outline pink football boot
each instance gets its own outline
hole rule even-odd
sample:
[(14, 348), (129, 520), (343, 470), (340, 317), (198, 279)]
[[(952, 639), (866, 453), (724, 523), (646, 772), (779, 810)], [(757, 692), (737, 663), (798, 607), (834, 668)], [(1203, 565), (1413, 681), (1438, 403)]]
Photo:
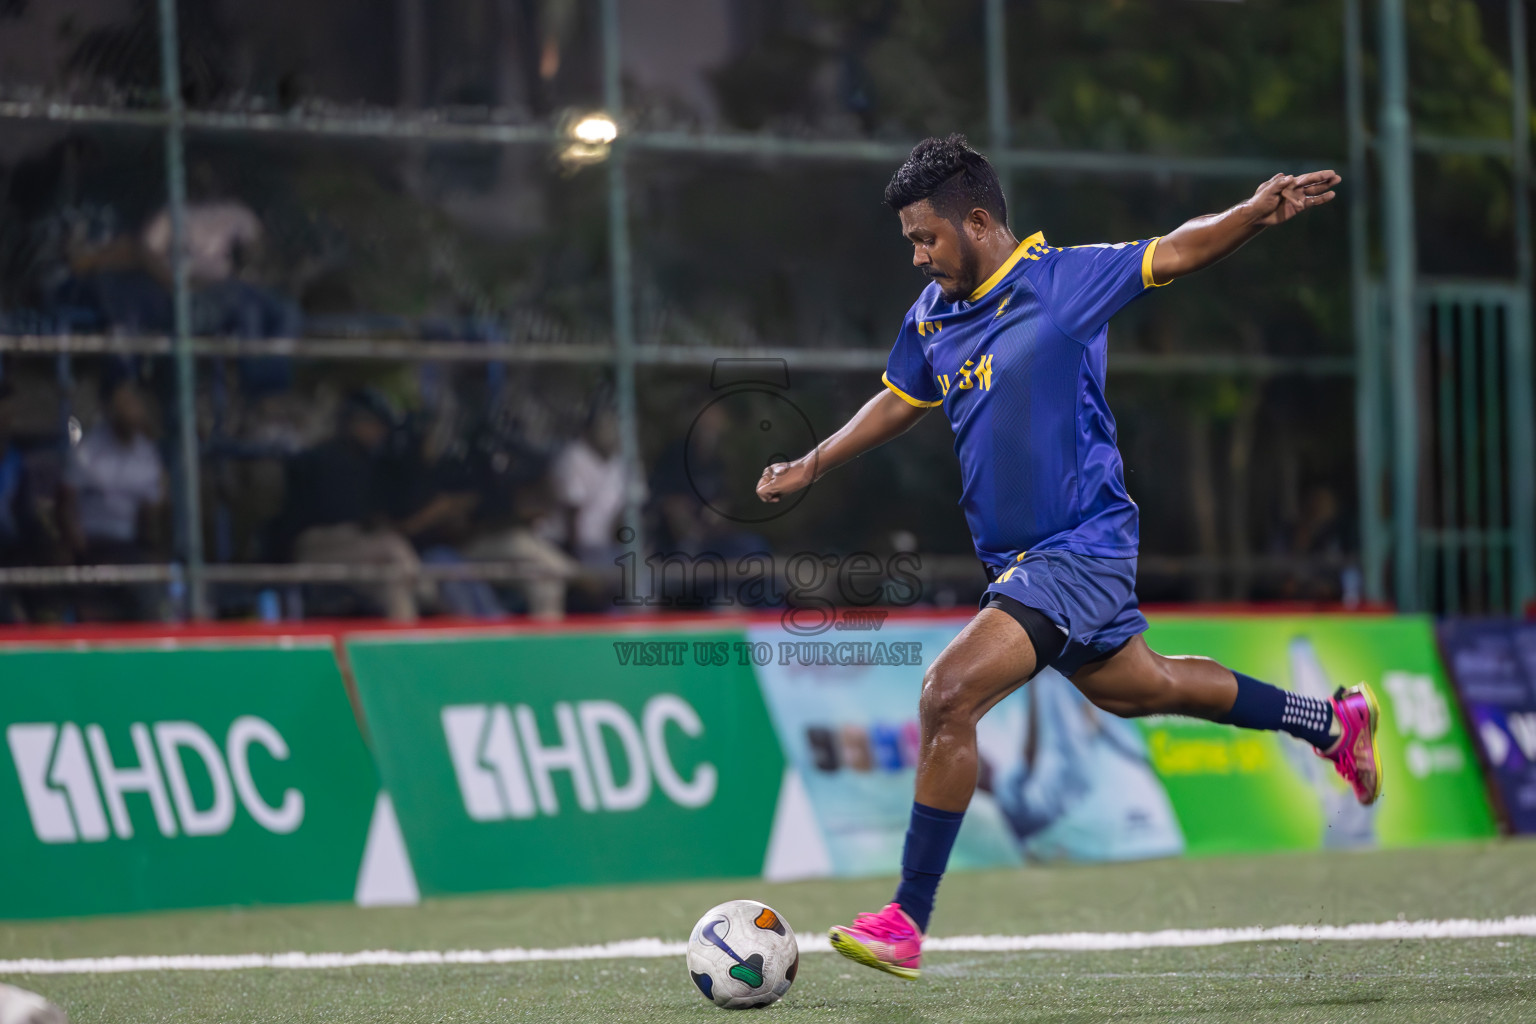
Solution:
[(909, 980), (919, 976), (922, 936), (912, 920), (896, 903), (891, 903), (878, 913), (860, 913), (851, 926), (834, 926), (829, 933), (832, 949), (856, 962)]
[(1379, 798), (1382, 788), (1382, 770), (1376, 742), (1376, 734), (1380, 714), (1378, 702), (1368, 686), (1362, 683), (1347, 689), (1339, 688), (1332, 699), (1333, 712), (1342, 729), (1339, 739), (1327, 752), (1319, 750), (1319, 755), (1333, 762), (1336, 770), (1352, 787), (1359, 802), (1364, 805), (1371, 805)]

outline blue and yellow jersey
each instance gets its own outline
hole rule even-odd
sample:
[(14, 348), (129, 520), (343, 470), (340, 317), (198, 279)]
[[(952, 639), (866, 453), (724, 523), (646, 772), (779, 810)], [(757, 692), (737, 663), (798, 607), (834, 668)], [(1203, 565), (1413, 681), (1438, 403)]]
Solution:
[(1038, 232), (1023, 241), (1001, 267), (964, 300), (950, 304), (931, 283), (906, 316), (882, 377), (887, 387), (915, 407), (943, 406), (952, 428), (963, 479), (962, 503), (978, 557), (986, 564), (1002, 570), (1023, 551), (1058, 549), (1099, 557), (1135, 557), (1138, 546), (1138, 510), (1127, 493), (1114, 420), (1105, 398), (1107, 323), (1113, 314), (1154, 285), (1150, 268), (1158, 239), (1056, 249)]

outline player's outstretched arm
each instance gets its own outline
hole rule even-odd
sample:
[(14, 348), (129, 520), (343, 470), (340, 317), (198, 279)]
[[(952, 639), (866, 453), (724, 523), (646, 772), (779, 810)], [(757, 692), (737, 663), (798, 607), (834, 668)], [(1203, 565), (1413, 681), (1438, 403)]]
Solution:
[(928, 410), (913, 406), (890, 390), (883, 389), (872, 398), (838, 431), (807, 454), (791, 462), (771, 464), (764, 469), (756, 488), (757, 495), (765, 502), (775, 502), (808, 486), (831, 470), (900, 435), (917, 423)]
[(1153, 282), (1162, 284), (1206, 267), (1226, 257), (1264, 229), (1283, 222), (1307, 209), (1324, 204), (1336, 197), (1333, 188), (1342, 178), (1332, 170), (1321, 170), (1298, 175), (1278, 174), (1261, 185), (1252, 198), (1226, 211), (1192, 219), (1158, 241), (1151, 265)]

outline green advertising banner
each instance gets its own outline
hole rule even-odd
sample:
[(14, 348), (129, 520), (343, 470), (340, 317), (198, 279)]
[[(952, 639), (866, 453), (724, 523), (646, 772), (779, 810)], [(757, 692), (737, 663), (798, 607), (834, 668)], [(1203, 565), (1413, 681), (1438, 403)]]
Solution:
[(741, 632), (638, 632), (611, 630), (494, 637), (353, 637), (347, 647), (381, 775), (389, 790), (420, 889), (428, 894), (568, 884), (754, 875), (762, 871), (783, 773), (783, 757), (748, 659), (739, 658)]
[(10, 765), (0, 764), (0, 918), (20, 918), (233, 904), (352, 900), (378, 793), (378, 781), (350, 707), (328, 642), (310, 644), (0, 650), (0, 721)]
[(1376, 693), (1382, 709), (1379, 737), (1384, 775), (1384, 797), (1373, 807), (1361, 807), (1330, 765), (1304, 746), (1276, 734), (1238, 730), (1174, 716), (1140, 721), (1149, 759), (1173, 804), (1190, 854), (1328, 847), (1402, 846), (1493, 835), (1495, 828), (1478, 763), (1439, 658), (1430, 621), (1424, 617), (1354, 616), (1272, 616), (1195, 618), (1157, 616), (1146, 639), (1161, 654), (1203, 654), (1237, 670), (1311, 696), (1329, 696), (1335, 688), (1366, 681)]
[[(1411, 845), (1492, 835), (1495, 828), (1476, 760), (1439, 661), (1428, 619), (1378, 616), (1308, 616), (1186, 617), (1154, 615), (1147, 642), (1161, 653), (1202, 655), (1282, 687), (1325, 698), (1338, 686), (1367, 681), (1380, 699), (1384, 796), (1374, 807), (1361, 807), (1342, 779), (1308, 744), (1283, 734), (1238, 729), (1187, 718), (1120, 719), (1095, 707), (1065, 678), (1049, 669), (992, 708), (977, 728), (981, 779), (956, 846), (954, 866), (1004, 866), (1055, 860), (1097, 861), (1276, 850)], [(889, 875), (899, 864), (914, 782), (919, 730), (917, 707), (923, 670), (961, 630), (964, 619), (903, 619), (879, 630), (880, 643), (913, 650), (914, 664), (846, 663), (805, 657), (809, 645), (781, 644), (783, 631), (766, 625), (748, 630), (748, 638), (776, 655), (756, 669), (791, 769), (789, 791), (801, 790), (810, 813), (786, 818), (775, 839), (800, 852), (801, 874)]]
[[(766, 623), (743, 629), (601, 629), (529, 634), (415, 632), (351, 636), (346, 642), (372, 744), (365, 748), (328, 641), (230, 642), (174, 647), (0, 648), (0, 724), (9, 761), (0, 757), (0, 919), (217, 905), (355, 900), (366, 905), (414, 902), (421, 894), (762, 874), (771, 879), (890, 873), (898, 863), (913, 789), (922, 670), (961, 629), (961, 618), (890, 621), (866, 641), (793, 639)], [(1064, 678), (1049, 670), (992, 710), (978, 729), (983, 778), (957, 848), (956, 867), (1298, 849), (1400, 846), (1492, 835), (1495, 829), (1479, 769), (1425, 618), (1374, 616), (1155, 616), (1147, 640), (1160, 653), (1208, 655), (1235, 669), (1312, 696), (1365, 680), (1380, 697), (1385, 794), (1376, 806), (1362, 809), (1329, 764), (1293, 738), (1173, 717), (1123, 721), (1094, 707)]]

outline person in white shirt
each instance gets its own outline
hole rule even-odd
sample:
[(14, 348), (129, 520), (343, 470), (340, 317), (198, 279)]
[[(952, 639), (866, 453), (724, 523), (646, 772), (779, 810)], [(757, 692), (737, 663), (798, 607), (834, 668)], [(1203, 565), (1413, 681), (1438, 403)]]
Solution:
[(612, 561), (621, 545), (616, 536), (624, 511), (628, 484), (633, 482), (644, 501), (644, 484), (627, 473), (619, 453), (619, 431), (617, 417), (612, 408), (600, 407), (593, 411), (582, 436), (569, 443), (557, 456), (551, 468), (551, 479), (555, 495), (564, 510), (564, 539), (570, 551), (586, 565), (611, 567)]
[[(166, 474), (159, 454), (146, 432), (147, 413), (137, 385), (129, 374), (115, 369), (104, 375), (99, 390), (102, 412), (101, 418), (69, 452), (60, 491), (59, 512), (61, 533), (70, 555), (79, 565), (146, 563), (162, 553), (162, 525), (166, 504)], [(149, 590), (132, 589), (127, 613), (139, 617), (154, 614), (154, 600)]]
[[(253, 211), (239, 201), (215, 201), (187, 204), (185, 217), (183, 252), (186, 258), (189, 276), (194, 286), (207, 285), (234, 277), (238, 270), (237, 257), (241, 249), (251, 249), (261, 241), (262, 225)], [(143, 228), (142, 239), (145, 249), (169, 266), (171, 243), (171, 224), (168, 210), (162, 209)]]
[(571, 602), (578, 611), (609, 611), (620, 587), (616, 560), (623, 546), (616, 535), (624, 510), (626, 477), (618, 451), (619, 440), (617, 419), (612, 409), (598, 402), (589, 415), (583, 434), (562, 448), (551, 463), (546, 479), (553, 508), (535, 519), (533, 526), (498, 532), (472, 544), (465, 554), (475, 559), (511, 559), (526, 562), (537, 577), (526, 583), (530, 612), (536, 617), (558, 617)]

